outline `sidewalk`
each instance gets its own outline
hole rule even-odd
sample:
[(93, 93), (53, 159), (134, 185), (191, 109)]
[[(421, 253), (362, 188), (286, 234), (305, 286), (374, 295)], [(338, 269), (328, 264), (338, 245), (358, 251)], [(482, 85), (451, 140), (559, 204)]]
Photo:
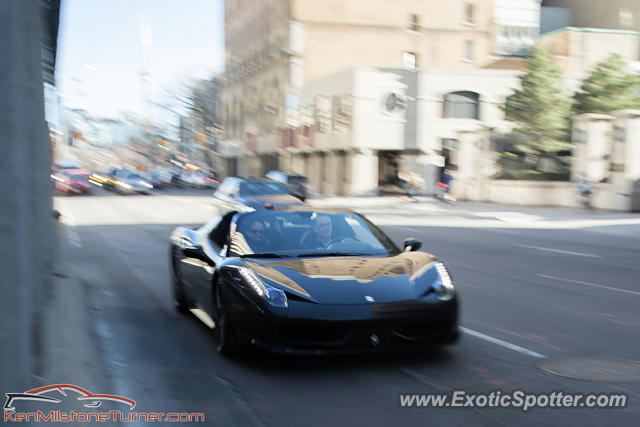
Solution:
[(413, 218), (418, 218), (424, 221), (430, 219), (438, 225), (437, 219), (462, 219), (480, 221), (489, 227), (497, 224), (541, 228), (580, 228), (619, 225), (630, 226), (640, 226), (640, 213), (610, 211), (600, 210), (586, 210), (581, 208), (537, 207), (462, 201), (452, 205), (430, 197), (421, 196), (410, 199), (406, 197), (382, 196), (384, 197), (328, 197), (308, 200), (309, 204), (319, 207), (339, 207), (352, 209), (364, 215), (378, 217), (396, 216), (400, 215), (409, 221)]
[(91, 311), (95, 309), (92, 305), (89, 286), (78, 278), (70, 254), (72, 250), (68, 225), (57, 223), (57, 238), (53, 269), (51, 279), (44, 293), (39, 327), (41, 331), (41, 353), (34, 355), (36, 362), (34, 378), (39, 386), (55, 384), (73, 384), (92, 391), (106, 390), (106, 381), (102, 366), (103, 365), (91, 326)]

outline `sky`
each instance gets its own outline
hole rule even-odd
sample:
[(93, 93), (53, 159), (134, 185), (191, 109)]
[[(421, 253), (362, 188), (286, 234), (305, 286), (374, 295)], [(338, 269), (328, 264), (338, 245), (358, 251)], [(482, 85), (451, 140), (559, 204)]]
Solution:
[[(63, 105), (86, 109), (93, 115), (116, 118), (123, 112), (143, 113), (140, 72), (143, 68), (143, 50), (140, 38), (140, 25), (147, 17), (151, 24), (152, 40), (147, 69), (151, 72), (151, 90), (155, 102), (168, 103), (169, 92), (175, 92), (188, 86), (198, 79), (212, 77), (224, 70), (224, 7), (222, 0), (62, 0), (61, 7), (59, 37), (58, 41), (56, 78)], [(161, 108), (156, 107), (152, 114), (157, 121), (170, 114)]]

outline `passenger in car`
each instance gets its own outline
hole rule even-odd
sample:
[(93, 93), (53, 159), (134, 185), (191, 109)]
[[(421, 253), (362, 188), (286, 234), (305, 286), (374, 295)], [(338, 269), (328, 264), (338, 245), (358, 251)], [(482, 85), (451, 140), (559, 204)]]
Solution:
[(250, 222), (248, 227), (244, 229), (244, 234), (247, 242), (251, 248), (255, 253), (259, 253), (269, 251), (271, 247), (271, 244), (267, 237), (266, 233), (266, 229), (264, 224), (260, 219), (255, 219)]

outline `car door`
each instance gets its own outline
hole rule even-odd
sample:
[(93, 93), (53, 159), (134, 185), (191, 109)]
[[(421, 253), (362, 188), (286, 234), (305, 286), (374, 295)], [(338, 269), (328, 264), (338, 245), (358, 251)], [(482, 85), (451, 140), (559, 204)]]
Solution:
[(184, 267), (184, 281), (188, 282), (189, 292), (201, 307), (211, 316), (213, 303), (212, 294), (213, 277), (217, 266), (221, 263), (224, 258), (222, 252), (224, 247), (219, 243), (227, 239), (223, 238), (215, 240), (210, 236), (223, 235), (228, 235), (230, 215), (229, 214), (209, 222), (208, 227), (204, 227), (194, 236), (196, 241), (190, 246), (183, 248), (183, 255), (182, 264)]
[(210, 257), (203, 244), (203, 238), (207, 235), (207, 231), (217, 226), (223, 216), (219, 215), (210, 220), (207, 224), (200, 229), (191, 233), (189, 239), (180, 246), (180, 269), (181, 277), (187, 293), (201, 306), (207, 303), (202, 298), (206, 298), (201, 287), (200, 280), (213, 273), (212, 269), (215, 268), (210, 259)]

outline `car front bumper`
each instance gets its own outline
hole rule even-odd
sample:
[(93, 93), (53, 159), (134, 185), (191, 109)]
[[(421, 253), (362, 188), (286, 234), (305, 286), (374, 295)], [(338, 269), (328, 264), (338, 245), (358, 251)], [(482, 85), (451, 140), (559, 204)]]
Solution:
[(311, 312), (294, 306), (290, 313), (283, 309), (278, 313), (248, 310), (242, 312), (231, 309), (230, 316), (242, 341), (272, 352), (291, 354), (342, 354), (416, 349), (434, 345), (450, 344), (456, 341), (459, 335), (458, 326), (458, 303), (456, 299), (446, 302), (429, 303), (409, 302), (391, 304), (318, 306), (314, 304)]

